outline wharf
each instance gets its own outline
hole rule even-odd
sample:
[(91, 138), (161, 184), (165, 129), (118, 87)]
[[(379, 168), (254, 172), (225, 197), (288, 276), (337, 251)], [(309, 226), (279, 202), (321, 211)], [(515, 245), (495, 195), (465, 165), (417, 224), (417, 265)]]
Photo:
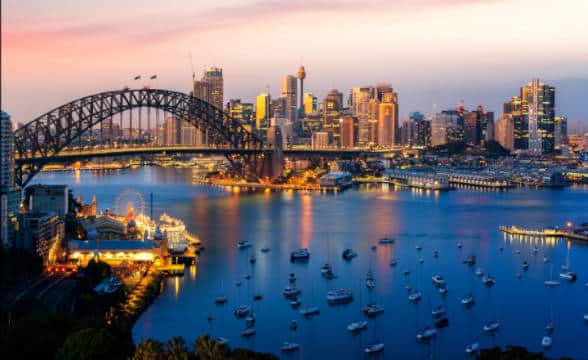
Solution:
[(562, 229), (543, 229), (539, 230), (533, 229), (527, 229), (519, 228), (515, 226), (500, 226), (500, 231), (508, 234), (515, 235), (519, 235), (535, 237), (552, 237), (565, 238), (584, 242), (588, 242), (588, 236), (583, 235), (575, 232)]

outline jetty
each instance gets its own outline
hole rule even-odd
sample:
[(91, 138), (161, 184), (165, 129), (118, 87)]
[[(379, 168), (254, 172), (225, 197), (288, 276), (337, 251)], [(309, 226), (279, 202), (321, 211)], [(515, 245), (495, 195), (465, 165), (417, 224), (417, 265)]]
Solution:
[(561, 238), (576, 240), (588, 243), (588, 236), (581, 233), (575, 232), (574, 230), (560, 229), (555, 228), (537, 229), (529, 229), (521, 228), (514, 226), (500, 226), (500, 231), (507, 234), (516, 235), (536, 237)]

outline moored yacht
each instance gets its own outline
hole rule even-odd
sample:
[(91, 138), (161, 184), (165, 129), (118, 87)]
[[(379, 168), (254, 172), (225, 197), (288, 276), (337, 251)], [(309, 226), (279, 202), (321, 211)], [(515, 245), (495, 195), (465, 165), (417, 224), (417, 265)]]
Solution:
[(364, 313), (369, 317), (373, 317), (378, 315), (384, 312), (384, 306), (376, 303), (371, 303), (366, 305), (363, 309)]
[(241, 331), (240, 335), (243, 337), (249, 337), (255, 335), (255, 329), (251, 327), (250, 327), (246, 329), (242, 331)]
[(445, 281), (442, 276), (441, 276), (437, 274), (432, 277), (432, 283), (437, 286), (441, 286), (445, 285)]
[(379, 244), (385, 245), (386, 244), (394, 244), (395, 241), (394, 238), (386, 237), (379, 239)]
[(421, 292), (415, 291), (413, 292), (411, 292), (408, 297), (409, 301), (414, 303), (419, 302), (422, 296)]
[(309, 317), (313, 315), (319, 314), (320, 312), (319, 308), (315, 306), (307, 306), (299, 311), (301, 315), (303, 315)]
[(482, 280), (485, 286), (486, 285), (488, 287), (492, 286), (496, 283), (495, 279), (488, 274), (484, 276)]
[(541, 343), (542, 347), (546, 348), (550, 348), (552, 345), (552, 338), (550, 336), (546, 335), (543, 338)]
[(292, 252), (290, 256), (291, 260), (291, 261), (302, 260), (308, 260), (310, 256), (310, 253), (308, 249), (307, 248), (303, 248)]
[(216, 339), (215, 337), (215, 340), (219, 345), (224, 346), (222, 345), (227, 345), (229, 341), (227, 338), (221, 337), (217, 337)]
[(343, 259), (348, 260), (350, 260), (357, 256), (357, 253), (352, 250), (353, 249), (348, 248), (344, 250), (342, 254)]
[(561, 273), (560, 274), (560, 278), (564, 279), (568, 281), (572, 282), (577, 280), (577, 274), (571, 271), (566, 271)]
[(291, 342), (284, 342), (282, 346), (280, 348), (281, 351), (285, 352), (289, 352), (294, 351), (299, 349), (299, 344)]
[(492, 333), (497, 331), (499, 329), (500, 325), (500, 323), (496, 320), (490, 320), (492, 321), (488, 321), (483, 327), (483, 330), (488, 333)]
[(288, 286), (284, 288), (283, 293), (283, 294), (286, 298), (290, 298), (298, 296), (301, 292), (302, 291), (294, 286)]
[(246, 316), (249, 315), (249, 314), (251, 310), (249, 306), (247, 305), (241, 305), (233, 311), (236, 317), (241, 318)]
[(332, 290), (327, 293), (327, 300), (330, 304), (345, 303), (351, 302), (353, 299), (352, 291), (350, 289), (344, 288), (339, 288), (341, 289), (336, 289)]
[(384, 344), (381, 342), (374, 342), (376, 343), (368, 344), (364, 350), (364, 352), (369, 354), (371, 353), (375, 353), (380, 352), (384, 350)]
[(223, 295), (220, 295), (215, 298), (215, 304), (221, 305), (226, 303), (228, 301), (227, 297)]
[(426, 327), (417, 331), (416, 338), (417, 342), (421, 342), (419, 343), (425, 342), (429, 340), (437, 335), (437, 331), (436, 329), (429, 326), (426, 326)]
[(480, 350), (480, 346), (478, 342), (475, 342), (467, 345), (465, 350), (466, 354), (471, 355), (473, 355), (479, 352)]
[(351, 332), (359, 332), (367, 328), (368, 322), (365, 320), (358, 320), (360, 321), (355, 321), (350, 323), (347, 327), (347, 330)]
[(240, 249), (244, 249), (252, 246), (252, 245), (249, 241), (245, 240), (237, 242), (237, 247)]
[(474, 304), (474, 298), (472, 294), (468, 294), (463, 298), (461, 299), (461, 303), (466, 306), (469, 306)]
[(438, 318), (445, 314), (446, 312), (445, 308), (441, 305), (440, 305), (433, 308), (431, 313), (433, 318)]

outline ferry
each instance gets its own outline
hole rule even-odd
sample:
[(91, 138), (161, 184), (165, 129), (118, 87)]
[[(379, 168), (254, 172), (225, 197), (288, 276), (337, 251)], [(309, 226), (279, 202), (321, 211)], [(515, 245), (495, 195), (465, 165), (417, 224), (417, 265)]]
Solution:
[(182, 253), (189, 247), (189, 238), (191, 237), (186, 230), (185, 224), (179, 219), (172, 217), (164, 212), (160, 217), (161, 224), (157, 228), (156, 232), (158, 232), (167, 240), (168, 248), (172, 253)]

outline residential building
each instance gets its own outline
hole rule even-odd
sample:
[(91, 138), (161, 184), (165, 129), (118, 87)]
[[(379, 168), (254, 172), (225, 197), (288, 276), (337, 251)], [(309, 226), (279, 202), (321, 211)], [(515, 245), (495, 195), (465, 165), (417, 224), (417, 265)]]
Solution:
[(386, 147), (392, 146), (397, 144), (398, 132), (398, 104), (397, 93), (390, 91), (382, 94), (382, 99), (378, 109), (378, 145)]
[(48, 185), (36, 184), (28, 186), (25, 190), (25, 202), (28, 212), (35, 213), (53, 213), (62, 218), (69, 212), (69, 193), (67, 185)]
[(285, 117), (293, 124), (295, 124), (297, 120), (297, 77), (290, 75), (288, 75), (282, 79), (281, 95), (285, 100)]
[(341, 148), (351, 148), (355, 147), (356, 141), (356, 130), (355, 132), (356, 122), (354, 116), (345, 115), (341, 120)]

